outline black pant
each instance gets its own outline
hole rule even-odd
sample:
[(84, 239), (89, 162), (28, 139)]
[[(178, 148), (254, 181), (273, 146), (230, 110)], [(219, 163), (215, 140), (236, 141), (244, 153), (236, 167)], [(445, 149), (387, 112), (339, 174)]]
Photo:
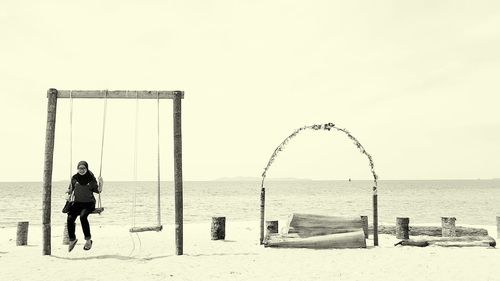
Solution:
[(70, 209), (68, 213), (67, 219), (68, 235), (70, 241), (76, 240), (75, 229), (75, 223), (77, 216), (80, 216), (80, 220), (85, 238), (86, 240), (91, 239), (90, 226), (88, 220), (88, 216), (95, 208), (95, 203), (91, 202), (74, 202)]

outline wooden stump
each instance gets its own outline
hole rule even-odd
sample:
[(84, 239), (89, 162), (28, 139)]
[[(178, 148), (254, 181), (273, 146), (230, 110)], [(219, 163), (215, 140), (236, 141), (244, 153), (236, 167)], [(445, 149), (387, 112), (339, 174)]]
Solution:
[(442, 217), (442, 237), (456, 237), (456, 229), (455, 224), (456, 218), (454, 217)]
[(398, 217), (396, 221), (396, 238), (399, 239), (409, 239), (409, 218), (407, 217)]
[(368, 216), (361, 216), (362, 223), (363, 229), (365, 236), (366, 240), (369, 236), (368, 229)]
[(17, 233), (16, 246), (22, 246), (27, 245), (28, 231), (29, 222), (25, 221), (21, 222), (18, 222), (17, 229)]
[(211, 240), (224, 240), (225, 238), (225, 224), (226, 218), (224, 217), (212, 217), (211, 236)]
[(496, 217), (497, 225), (497, 238), (500, 238), (500, 216), (498, 216)]
[(266, 237), (269, 237), (270, 235), (271, 234), (278, 233), (278, 221), (276, 220), (272, 220), (274, 221), (266, 221)]

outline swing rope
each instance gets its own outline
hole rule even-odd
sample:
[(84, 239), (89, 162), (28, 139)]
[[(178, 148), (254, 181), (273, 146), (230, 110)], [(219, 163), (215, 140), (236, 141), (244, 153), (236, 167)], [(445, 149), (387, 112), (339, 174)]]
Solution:
[(159, 91), (157, 91), (157, 226), (161, 228), (161, 219), (160, 192), (161, 190), (160, 185), (161, 187), (160, 178), (160, 108)]
[[(136, 216), (137, 194), (137, 170), (138, 164), (137, 166), (138, 160), (138, 126), (139, 104), (138, 93), (136, 93), (135, 112), (134, 139), (134, 143), (133, 170), (134, 192), (133, 200), (132, 215), (131, 214), (132, 220), (132, 227), (134, 228), (136, 225)], [(128, 232), (132, 242), (132, 248), (129, 254), (130, 257), (136, 249), (136, 244), (132, 234), (132, 232)], [(135, 233), (139, 243), (138, 249), (140, 251), (142, 243), (138, 234)], [(125, 92), (128, 93), (128, 90)]]
[(138, 117), (139, 113), (138, 106), (138, 97), (136, 94), (136, 105), (135, 124), (134, 165), (134, 181), (136, 182), (134, 196), (134, 204), (132, 210), (132, 217), (133, 221), (132, 228), (128, 231), (132, 232), (153, 231), (162, 231), (161, 216), (161, 180), (160, 173), (161, 169), (160, 164), (160, 106), (159, 91), (156, 91), (157, 109), (157, 225), (153, 227), (136, 227), (135, 220), (136, 215), (137, 195), (137, 171), (138, 139)]
[(132, 217), (133, 221), (132, 225), (135, 227), (136, 208), (137, 198), (137, 174), (138, 164), (137, 166), (138, 160), (138, 122), (139, 104), (138, 93), (136, 93), (135, 114), (135, 118), (134, 139), (134, 155), (133, 159), (134, 163), (133, 170), (133, 179), (135, 188), (134, 189), (134, 196), (132, 212), (133, 211)]
[(73, 148), (72, 150), (73, 138), (72, 130), (73, 124), (73, 104), (72, 91), (71, 89), (69, 94), (70, 98), (70, 115), (69, 122), (70, 128), (69, 133), (70, 141), (69, 150), (70, 148), (69, 155), (70, 155), (69, 160), (70, 166), (69, 164), (69, 169), (70, 179), (72, 178), (73, 172), (73, 163), (72, 154)]
[[(69, 134), (70, 141), (69, 150), (69, 156), (70, 154), (69, 161), (70, 163), (69, 168), (70, 178), (72, 178), (73, 157), (73, 104), (72, 89), (69, 93), (70, 101), (70, 106), (69, 127), (70, 125)], [(107, 110), (107, 100), (108, 90), (105, 90), (104, 96), (105, 96), (103, 115), (102, 132), (101, 145), (99, 171), (99, 179), (102, 175), (103, 151), (104, 146), (105, 130)], [(96, 213), (100, 214), (103, 210), (102, 206), (101, 195), (99, 192), (98, 195), (97, 208), (91, 213)]]
[[(108, 90), (105, 90), (104, 106), (103, 114), (102, 129), (101, 148), (100, 155), (100, 159), (99, 178), (100, 178), (102, 174), (103, 154), (104, 148), (105, 130), (106, 124), (107, 108), (107, 104)], [(101, 199), (101, 195), (99, 191), (98, 196), (98, 208), (102, 208)]]

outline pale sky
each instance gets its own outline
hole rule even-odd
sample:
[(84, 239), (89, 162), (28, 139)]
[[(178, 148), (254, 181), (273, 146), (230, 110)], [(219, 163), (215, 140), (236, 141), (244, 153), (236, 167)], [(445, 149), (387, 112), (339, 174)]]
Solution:
[[(1, 147), (0, 181), (42, 181), (48, 88), (91, 90), (183, 90), (183, 164), (185, 180), (209, 180), (222, 177), (244, 176), (259, 177), (275, 147), (297, 127), (332, 122), (351, 131), (373, 157), (375, 168), (381, 179), (468, 179), (500, 177), (500, 82), (500, 1), (305, 1), (233, 0), (121, 1), (1, 1), (0, 6), (0, 96)], [(336, 132), (311, 132), (297, 136), (280, 155), (268, 173), (268, 177), (291, 177), (321, 179), (370, 179), (368, 161), (346, 137)], [(69, 100), (58, 100), (53, 180), (66, 180), (75, 169), (78, 160), (87, 159), (91, 170), (98, 171), (101, 133), (102, 100), (74, 100), (74, 163), (69, 164)], [(109, 100), (103, 171), (104, 180), (131, 180), (133, 174), (134, 112), (135, 100)], [(140, 101), (139, 180), (156, 179), (156, 114), (153, 101)], [(162, 178), (170, 181), (173, 175), (172, 102), (164, 99), (161, 104)]]

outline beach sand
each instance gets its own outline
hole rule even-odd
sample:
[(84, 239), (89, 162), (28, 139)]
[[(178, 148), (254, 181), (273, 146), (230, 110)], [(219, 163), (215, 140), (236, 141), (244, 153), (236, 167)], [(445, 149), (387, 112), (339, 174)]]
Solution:
[[(29, 225), (28, 246), (16, 246), (16, 227), (0, 227), (0, 275), (2, 280), (121, 280), (391, 280), (500, 280), (500, 251), (495, 248), (481, 248), (477, 247), (461, 248), (425, 247), (427, 248), (393, 246), (398, 240), (392, 235), (380, 235), (380, 246), (375, 248), (370, 236), (367, 249), (332, 249), (326, 250), (265, 248), (258, 243), (259, 222), (226, 221), (226, 241), (211, 241), (210, 236), (210, 222), (184, 224), (184, 256), (175, 256), (174, 226), (167, 224), (161, 232), (130, 234), (125, 226), (92, 225), (93, 247), (90, 251), (83, 251), (84, 242), (80, 224), (77, 220), (77, 235), (79, 242), (71, 253), (67, 253), (67, 246), (62, 244), (63, 226), (52, 225), (52, 256), (42, 256), (41, 226)], [(483, 227), (488, 229), (490, 236), (497, 238), (496, 227)]]

